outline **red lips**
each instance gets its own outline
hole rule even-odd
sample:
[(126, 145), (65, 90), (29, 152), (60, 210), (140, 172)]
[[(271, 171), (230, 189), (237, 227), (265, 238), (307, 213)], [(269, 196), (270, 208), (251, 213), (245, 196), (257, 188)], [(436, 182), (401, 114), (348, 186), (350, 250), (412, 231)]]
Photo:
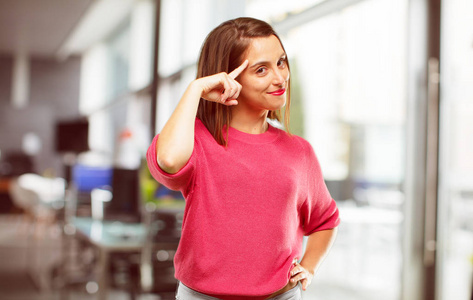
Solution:
[(284, 88), (282, 89), (280, 89), (273, 92), (270, 92), (269, 94), (277, 96), (283, 95), (285, 93), (286, 89)]

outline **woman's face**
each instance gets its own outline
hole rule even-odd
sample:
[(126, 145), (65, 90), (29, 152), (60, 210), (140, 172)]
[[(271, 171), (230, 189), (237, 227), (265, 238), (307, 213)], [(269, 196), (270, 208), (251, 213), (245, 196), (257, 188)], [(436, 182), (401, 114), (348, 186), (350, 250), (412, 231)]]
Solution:
[(285, 105), (286, 99), (286, 90), (288, 87), (288, 82), (290, 75), (288, 68), (286, 55), (277, 37), (273, 35), (268, 37), (258, 38), (253, 38), (243, 60), (247, 59), (249, 62), (248, 67), (238, 76), (237, 81), (242, 85), (242, 89), (238, 98), (239, 106), (245, 106), (253, 110), (268, 110), (273, 111), (281, 108)]

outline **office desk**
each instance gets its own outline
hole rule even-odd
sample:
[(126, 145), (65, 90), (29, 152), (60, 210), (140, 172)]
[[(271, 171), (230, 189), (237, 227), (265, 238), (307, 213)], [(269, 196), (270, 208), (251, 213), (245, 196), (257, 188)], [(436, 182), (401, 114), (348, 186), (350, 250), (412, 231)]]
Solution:
[(124, 253), (141, 252), (145, 244), (146, 238), (146, 229), (144, 224), (140, 223), (123, 223), (115, 221), (99, 221), (88, 218), (73, 218), (72, 223), (76, 230), (76, 236), (86, 241), (99, 250), (98, 279), (99, 290), (98, 291), (98, 299), (105, 300), (107, 297), (107, 293), (109, 285), (109, 257), (111, 253), (119, 252)]

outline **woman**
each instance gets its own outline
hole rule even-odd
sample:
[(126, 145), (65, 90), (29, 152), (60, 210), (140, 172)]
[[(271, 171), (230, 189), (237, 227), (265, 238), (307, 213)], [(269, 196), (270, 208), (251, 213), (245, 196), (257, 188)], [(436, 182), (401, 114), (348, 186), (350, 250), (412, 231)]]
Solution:
[[(285, 51), (279, 38), (269, 24), (252, 18), (239, 18), (222, 23), (209, 34), (202, 48), (198, 66), (197, 79), (191, 82), (173, 113), (158, 136), (153, 141), (147, 153), (148, 165), (155, 179), (170, 188), (181, 191), (187, 200), (180, 243), (175, 258), (176, 278), (180, 281), (176, 299), (301, 299), (301, 289), (306, 290), (335, 237), (339, 221), (337, 208), (324, 183), (319, 164), (312, 148), (308, 142), (270, 125), (267, 118), (281, 121), (281, 109), (286, 105), (289, 110), (289, 67)], [(309, 236), (305, 253), (302, 257), (302, 237)], [(287, 128), (289, 119), (286, 111), (284, 122)]]

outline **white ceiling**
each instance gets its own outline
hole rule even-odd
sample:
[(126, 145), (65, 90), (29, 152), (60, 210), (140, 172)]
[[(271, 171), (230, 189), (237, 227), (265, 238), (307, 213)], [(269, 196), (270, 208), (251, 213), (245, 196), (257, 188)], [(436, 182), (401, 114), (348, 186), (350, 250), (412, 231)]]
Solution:
[(32, 56), (50, 57), (54, 57), (66, 41), (88, 9), (95, 0), (0, 0), (0, 54), (13, 54), (22, 51)]

